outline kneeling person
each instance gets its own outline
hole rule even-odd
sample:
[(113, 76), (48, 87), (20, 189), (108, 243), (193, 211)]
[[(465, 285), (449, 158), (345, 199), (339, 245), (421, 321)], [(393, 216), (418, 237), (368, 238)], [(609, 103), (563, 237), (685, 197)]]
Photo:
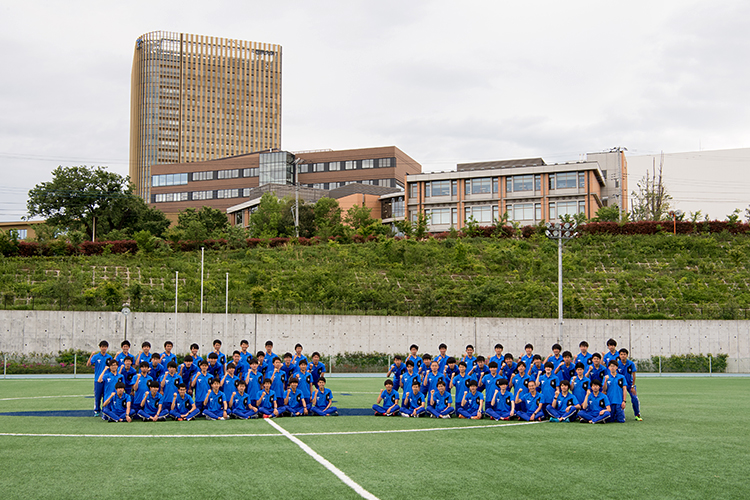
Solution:
[(223, 393), (219, 390), (221, 385), (221, 380), (218, 378), (214, 378), (211, 382), (211, 391), (206, 396), (204, 400), (204, 408), (203, 413), (206, 418), (210, 420), (224, 420), (228, 418), (227, 411), (227, 404)]

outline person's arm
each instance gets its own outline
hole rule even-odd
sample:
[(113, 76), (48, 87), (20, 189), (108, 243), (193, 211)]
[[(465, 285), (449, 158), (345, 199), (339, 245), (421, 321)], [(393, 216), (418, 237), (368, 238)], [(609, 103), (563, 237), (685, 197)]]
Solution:
[(395, 366), (396, 365), (391, 365), (386, 375), (386, 379), (387, 378), (393, 373)]
[(632, 392), (635, 393), (636, 391), (635, 387), (636, 381), (636, 373), (634, 370), (632, 373), (632, 385), (633, 389)]
[(104, 402), (102, 405), (102, 408), (106, 407), (109, 404), (115, 393), (112, 393)]
[(289, 404), (289, 400), (290, 390), (287, 390), (284, 397), (284, 404), (287, 405)]
[(611, 408), (610, 405), (607, 405), (606, 407), (599, 412), (599, 415), (603, 414), (605, 412), (611, 412)]
[(430, 406), (434, 406), (434, 394), (435, 390), (431, 390), (430, 393)]
[(173, 396), (172, 402), (170, 407), (171, 411), (174, 411), (175, 409), (176, 400), (177, 396), (177, 393), (174, 393)]
[(538, 413), (540, 412), (542, 407), (541, 400), (537, 407), (535, 411), (532, 413), (531, 418), (533, 420), (537, 414)]
[(145, 403), (149, 394), (149, 392), (146, 392), (143, 397), (140, 403), (140, 406), (142, 410), (145, 406)]
[(621, 408), (624, 410), (626, 408), (627, 396), (627, 388), (625, 383), (622, 388), (623, 390), (623, 400), (621, 404)]
[(551, 404), (553, 408), (557, 408), (557, 399), (559, 396), (559, 390), (556, 390), (553, 401)]
[(511, 417), (515, 415), (515, 401), (511, 400), (511, 410), (509, 416), (511, 416)]
[(86, 366), (92, 366), (92, 365), (91, 361), (93, 357), (96, 353), (96, 351), (92, 352), (86, 363)]
[(106, 372), (107, 371), (103, 371), (100, 375), (97, 381), (98, 382), (100, 383), (103, 382), (103, 378)]
[(303, 414), (306, 415), (308, 414), (308, 410), (307, 405), (305, 399), (306, 398), (301, 398), (302, 400), (303, 410)]
[(131, 401), (127, 401), (126, 406), (126, 414), (125, 418), (127, 422), (131, 422), (132, 420), (130, 416), (131, 405)]
[(467, 393), (466, 391), (463, 395), (461, 402), (461, 407), (465, 407)]
[(155, 422), (158, 420), (160, 414), (162, 413), (163, 409), (163, 404), (161, 403), (159, 403), (156, 413), (154, 416), (150, 417), (151, 420)]

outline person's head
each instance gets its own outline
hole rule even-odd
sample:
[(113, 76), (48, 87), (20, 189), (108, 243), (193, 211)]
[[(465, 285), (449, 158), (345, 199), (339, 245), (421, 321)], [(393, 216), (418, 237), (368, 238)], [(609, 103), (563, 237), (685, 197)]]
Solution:
[(554, 369), (554, 365), (552, 362), (548, 362), (544, 364), (545, 373), (546, 373), (549, 377)]
[(298, 364), (300, 372), (305, 373), (307, 369), (308, 364), (307, 360), (303, 358), (302, 360), (301, 358)]
[(208, 357), (209, 366), (213, 366), (217, 363), (218, 359), (218, 355), (214, 352), (213, 352), (209, 354)]
[(296, 392), (297, 386), (298, 388), (299, 380), (295, 377), (293, 377), (289, 382), (289, 384), (293, 392)]
[(476, 361), (479, 368), (483, 368), (485, 363), (485, 359), (484, 356), (480, 356), (482, 355), (478, 356)]
[(298, 355), (296, 356), (301, 356), (303, 350), (303, 346), (301, 344), (297, 343), (295, 346), (295, 353)]
[(130, 346), (131, 348), (131, 343), (127, 340), (123, 340), (125, 341), (121, 342), (121, 347), (122, 351), (126, 353), (129, 352)]
[(624, 363), (627, 361), (629, 354), (628, 350), (624, 348), (623, 348), (619, 350), (619, 356), (623, 363)]
[(316, 351), (312, 354), (311, 358), (313, 363), (317, 365), (320, 359), (320, 353)]
[(183, 359), (184, 364), (188, 367), (188, 368), (192, 366), (194, 360), (192, 356), (190, 355), (186, 355)]
[(575, 369), (576, 373), (579, 378), (583, 378), (585, 371), (585, 367), (583, 363), (579, 362), (580, 363), (576, 363)]
[(115, 388), (118, 396), (122, 396), (124, 394), (125, 390), (125, 384), (122, 382), (118, 382), (115, 384)]
[(270, 340), (268, 340), (267, 342), (266, 340), (265, 346), (266, 352), (270, 354), (272, 352), (274, 343)]
[(472, 357), (474, 353), (474, 349), (473, 345), (469, 344), (470, 345), (467, 345), (465, 349), (466, 351), (467, 356)]
[(192, 343), (190, 347), (191, 352), (193, 355), (194, 356), (198, 353), (199, 349), (199, 345), (196, 343)]
[(596, 352), (592, 354), (592, 363), (597, 367), (600, 365), (602, 358), (601, 354), (600, 354)]
[(256, 359), (257, 359), (259, 364), (262, 364), (265, 358), (265, 352), (261, 351), (258, 351), (256, 354)]
[(147, 385), (152, 396), (156, 396), (158, 393), (160, 386), (159, 388), (159, 383), (156, 381), (150, 380)]
[(414, 362), (411, 360), (407, 360), (405, 364), (407, 370), (410, 374), (413, 372), (414, 366)]
[(233, 376), (236, 369), (236, 366), (234, 362), (231, 362), (227, 364), (226, 369), (230, 376)]
[(318, 382), (318, 386), (321, 391), (325, 388), (326, 382), (326, 380), (324, 376), (320, 376)]
[(601, 382), (599, 379), (595, 379), (591, 381), (590, 385), (591, 389), (594, 394), (598, 394), (601, 388)]
[(520, 361), (517, 366), (518, 373), (522, 376), (524, 376), (526, 369), (526, 364), (524, 361)]
[(156, 367), (156, 366), (160, 364), (161, 358), (159, 354), (158, 353), (154, 353), (151, 357), (152, 362), (152, 366)]
[(218, 352), (219, 352), (222, 346), (222, 343), (220, 339), (215, 339), (212, 344), (215, 351)]
[(537, 368), (541, 368), (542, 364), (542, 359), (541, 355), (537, 354), (533, 356), (533, 362), (536, 366)]
[(258, 366), (258, 362), (257, 358), (253, 358), (249, 360), (249, 365), (251, 370), (256, 371)]
[(150, 366), (148, 362), (146, 361), (142, 361), (141, 363), (140, 361), (139, 368), (140, 370), (143, 375), (146, 375), (150, 369)]
[(494, 377), (496, 375), (498, 367), (497, 362), (493, 361), (491, 361), (488, 366), (491, 374)]
[(445, 385), (444, 381), (440, 380), (439, 380), (437, 384), (437, 389), (439, 393), (443, 394), (445, 391), (446, 386)]
[(269, 378), (265, 378), (263, 381), (263, 386), (265, 391), (269, 391), (271, 386), (271, 379)]
[(411, 386), (412, 392), (415, 396), (416, 395), (420, 392), (421, 388), (421, 386), (418, 380), (414, 379), (412, 382)]
[(111, 361), (110, 359), (109, 365), (108, 365), (112, 373), (116, 373), (119, 366), (119, 365), (116, 359), (112, 359)]
[(589, 346), (588, 342), (584, 340), (579, 343), (579, 348), (581, 352), (585, 355), (586, 354), (589, 347)]
[(618, 362), (617, 361), (613, 359), (614, 360), (610, 360), (608, 364), (608, 368), (610, 372), (613, 376), (616, 374), (618, 366)]
[(141, 346), (144, 353), (148, 353), (150, 351), (151, 345), (148, 341), (144, 341)]
[(167, 353), (170, 353), (174, 345), (172, 341), (166, 341), (164, 344), (164, 348)]
[(507, 390), (508, 386), (508, 380), (504, 378), (500, 378), (497, 383), (500, 390), (504, 392)]
[(617, 341), (611, 338), (606, 343), (608, 349), (612, 352), (615, 352), (617, 345)]
[(275, 369), (279, 369), (280, 368), (282, 363), (280, 358), (277, 356), (273, 358), (273, 364)]
[(566, 394), (568, 391), (570, 387), (570, 385), (569, 381), (565, 380), (564, 380), (560, 382), (560, 391), (564, 394)]
[(441, 343), (438, 348), (442, 356), (445, 356), (445, 354), (447, 350), (447, 346), (445, 343)]
[(464, 361), (458, 362), (459, 372), (463, 377), (467, 369), (467, 363)]
[(208, 361), (205, 360), (201, 360), (199, 363), (199, 367), (204, 374), (205, 374), (207, 370), (209, 365)]
[(499, 343), (494, 346), (495, 353), (496, 351), (496, 356), (500, 357), (502, 355), (504, 348), (502, 344)]
[(244, 380), (240, 379), (237, 383), (237, 387), (239, 394), (243, 394), (245, 391), (246, 387), (246, 383)]
[(571, 352), (567, 351), (564, 351), (563, 354), (563, 359), (566, 365), (571, 363), (573, 357)]
[(552, 347), (552, 351), (553, 353), (556, 357), (560, 355), (560, 352), (562, 349), (561, 345), (557, 343), (554, 343)]
[(245, 353), (247, 350), (249, 346), (249, 341), (245, 339), (244, 339), (240, 341), (240, 347), (242, 352)]
[(124, 357), (123, 362), (124, 367), (126, 370), (130, 370), (131, 367), (134, 360), (133, 360), (132, 356), (128, 355)]
[(221, 382), (221, 381), (218, 376), (211, 379), (211, 388), (214, 392), (218, 392)]
[(106, 340), (102, 340), (98, 345), (102, 354), (106, 353), (107, 350), (109, 346), (108, 342)]
[(180, 397), (184, 397), (187, 391), (187, 387), (185, 383), (180, 383), (178, 386), (178, 390)]
[(478, 385), (476, 381), (475, 380), (471, 380), (469, 383), (469, 388), (472, 394), (475, 394), (477, 390)]
[(241, 354), (240, 351), (235, 350), (232, 355), (233, 360), (236, 366), (239, 362), (241, 358)]
[(171, 361), (167, 364), (167, 368), (170, 374), (173, 375), (175, 374), (177, 369), (177, 365), (175, 361)]
[(533, 352), (533, 345), (529, 343), (527, 343), (524, 348), (527, 354), (527, 356), (531, 356)]
[(431, 371), (434, 373), (437, 373), (439, 368), (439, 362), (435, 360), (432, 360), (430, 367), (431, 367)]
[(291, 353), (289, 352), (288, 352), (283, 355), (283, 361), (286, 366), (289, 366), (291, 363), (293, 357)]
[(412, 355), (412, 356), (416, 356), (416, 355), (418, 351), (418, 347), (416, 344), (412, 344), (409, 349)]
[(528, 381), (527, 386), (528, 389), (530, 393), (534, 394), (536, 391), (536, 381), (532, 379)]
[(512, 354), (510, 353), (506, 353), (503, 359), (506, 365), (510, 367), (511, 366), (513, 365), (514, 359)]
[(400, 355), (396, 355), (394, 358), (394, 363), (395, 365), (400, 367), (403, 361), (401, 356)]
[(394, 385), (392, 380), (388, 379), (384, 381), (384, 384), (385, 390), (390, 391), (392, 390), (393, 386)]
[(431, 365), (431, 361), (432, 359), (431, 355), (426, 353), (422, 356), (423, 364), (429, 367)]
[(446, 363), (452, 371), (456, 364), (456, 359), (453, 357), (448, 357), (446, 361)]

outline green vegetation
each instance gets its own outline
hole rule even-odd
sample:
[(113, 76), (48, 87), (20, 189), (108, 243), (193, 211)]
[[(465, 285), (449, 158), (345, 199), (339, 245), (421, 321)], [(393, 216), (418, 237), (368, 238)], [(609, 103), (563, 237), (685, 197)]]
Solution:
[[(626, 409), (627, 423), (599, 425), (545, 423), (515, 426), (483, 421), (388, 418), (361, 416), (287, 418), (274, 421), (378, 498), (442, 497), (459, 493), (462, 498), (494, 499), (500, 491), (521, 498), (571, 498), (606, 498), (735, 499), (746, 498), (750, 461), (746, 430), (750, 424), (750, 378), (642, 378), (638, 384), (644, 422), (633, 421), (630, 403)], [(332, 498), (359, 498), (354, 492), (264, 420), (109, 424), (92, 417), (37, 417), (0, 415), (0, 433), (74, 435), (68, 436), (0, 436), (0, 462), (3, 466), (3, 498), (123, 498), (122, 488), (105, 487), (124, 477), (146, 491), (158, 491), (159, 498), (226, 497), (237, 495), (237, 456), (273, 456), (272, 460), (263, 460), (262, 473), (240, 474), (242, 490), (253, 497), (298, 496), (301, 490)], [(0, 401), (0, 411), (91, 410), (93, 399), (73, 396), (92, 393), (92, 380), (0, 380), (0, 398), (62, 395), (67, 397)], [(381, 379), (328, 379), (338, 408), (369, 408), (382, 386)], [(28, 481), (29, 476), (51, 475), (55, 481)], [(168, 463), (167, 467), (143, 467), (145, 463)], [(475, 459), (481, 459), (481, 467), (466, 467)], [(210, 473), (195, 475), (206, 468), (208, 456)], [(536, 471), (537, 480), (530, 480), (529, 471)], [(512, 450), (542, 450), (536, 454)], [(169, 437), (200, 434), (207, 437)], [(539, 476), (540, 460), (545, 471)], [(222, 435), (253, 434), (243, 437)]]
[[(524, 239), (448, 237), (421, 241), (374, 237), (362, 244), (342, 244), (335, 241), (309, 246), (284, 242), (272, 247), (278, 239), (258, 240), (258, 247), (233, 249), (226, 245), (205, 252), (205, 312), (224, 312), (225, 273), (230, 273), (230, 312), (305, 313), (518, 317), (555, 317), (557, 313), (557, 251), (555, 243), (535, 233)], [(667, 233), (632, 235), (587, 234), (566, 244), (563, 257), (565, 316), (571, 318), (711, 318), (718, 319), (747, 318), (750, 307), (749, 236), (725, 233), (674, 235)], [(135, 311), (168, 311), (174, 308), (175, 271), (179, 271), (179, 311), (194, 312), (200, 309), (200, 250), (177, 252), (164, 245), (154, 251), (116, 254), (106, 252), (89, 256), (0, 258), (0, 307), (10, 309), (119, 310), (126, 300)]]

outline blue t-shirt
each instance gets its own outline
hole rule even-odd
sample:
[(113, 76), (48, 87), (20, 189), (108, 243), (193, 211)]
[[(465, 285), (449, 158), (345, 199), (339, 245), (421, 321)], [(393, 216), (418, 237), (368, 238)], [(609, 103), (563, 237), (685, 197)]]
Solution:
[(232, 395), (237, 389), (237, 385), (240, 379), (236, 376), (231, 376), (227, 374), (224, 378), (224, 382), (220, 389), (224, 394), (224, 398), (227, 402), (230, 401)]
[(249, 371), (246, 377), (247, 389), (248, 394), (256, 395), (261, 391), (260, 382), (261, 375), (257, 371), (255, 372)]
[[(173, 412), (175, 410), (181, 415), (187, 414), (193, 409), (194, 405), (194, 401), (190, 395), (186, 394), (184, 398), (179, 397), (181, 396), (177, 392), (174, 396), (172, 408)], [(162, 400), (166, 402), (166, 399)]]
[(212, 389), (208, 394), (204, 409), (217, 413), (223, 411), (224, 407), (223, 405), (225, 400), (224, 395), (221, 391), (214, 393)]
[(128, 357), (130, 358), (132, 363), (131, 367), (134, 366), (135, 360), (135, 359), (133, 355), (129, 353), (125, 354), (124, 352), (121, 352), (116, 355), (115, 359), (118, 363), (118, 366), (121, 367), (124, 365), (124, 360), (127, 356)]
[(453, 377), (453, 386), (456, 390), (455, 393), (455, 397), (456, 401), (462, 401), (464, 393), (469, 390), (468, 385), (469, 381), (474, 379), (470, 375), (466, 374), (463, 377), (459, 374)]
[(420, 380), (417, 372), (415, 371), (410, 375), (408, 371), (404, 371), (401, 377), (401, 384), (405, 391), (411, 392), (412, 385), (414, 379)]
[(499, 373), (493, 377), (491, 373), (485, 375), (482, 380), (478, 389), (483, 390), (485, 393), (486, 402), (487, 401), (491, 402), (494, 395), (499, 389), (499, 382), (502, 377)]
[(151, 376), (153, 380), (159, 381), (162, 377), (165, 372), (162, 365), (160, 364), (152, 364), (152, 367), (149, 372), (149, 376)]
[(528, 374), (528, 371), (533, 364), (533, 359), (534, 355), (533, 353), (530, 355), (525, 355), (521, 357), (521, 361), (525, 362), (526, 367), (527, 371)]
[[(505, 393), (499, 391), (494, 395), (495, 401), (494, 408), (499, 411), (507, 411), (509, 412), (512, 408), (512, 404), (515, 399), (512, 393), (506, 390)], [(492, 403), (492, 399), (487, 399), (489, 405)]]
[(259, 370), (265, 375), (269, 368), (270, 367), (273, 371), (273, 360), (279, 356), (272, 352), (270, 353), (264, 353), (264, 358)]
[(260, 390), (256, 396), (257, 406), (267, 408), (273, 408), (276, 397), (273, 391), (271, 389), (267, 394), (264, 390)]
[(586, 377), (579, 379), (577, 375), (571, 379), (571, 389), (573, 393), (576, 397), (579, 402), (582, 402), (585, 398), (586, 394), (590, 389), (590, 379)]
[(628, 389), (632, 388), (633, 382), (633, 373), (637, 372), (637, 368), (635, 364), (632, 360), (628, 359), (624, 365), (619, 359), (618, 362), (618, 372), (624, 376)]
[(124, 418), (127, 414), (127, 404), (131, 402), (131, 397), (127, 393), (123, 393), (123, 396), (118, 396), (115, 392), (107, 407), (107, 409), (113, 413), (119, 418)]
[(560, 392), (556, 400), (556, 408), (562, 411), (570, 407), (570, 406), (574, 406), (580, 404), (578, 399), (570, 391), (565, 396)]
[(544, 368), (542, 364), (539, 368), (534, 364), (532, 364), (529, 368), (527, 374), (528, 372), (529, 377), (535, 380), (536, 380), (538, 374), (540, 373), (544, 373)]
[(102, 380), (104, 383), (104, 389), (103, 396), (106, 400), (110, 395), (116, 391), (115, 386), (117, 382), (122, 382), (124, 377), (120, 374), (114, 374), (109, 370), (103, 373)]
[(445, 366), (444, 373), (446, 377), (446, 380), (450, 381), (453, 376), (459, 374), (460, 372), (458, 367), (455, 363), (452, 368), (448, 364)]
[(576, 356), (574, 364), (581, 363), (584, 365), (584, 370), (588, 370), (588, 367), (592, 365), (593, 361), (593, 357), (592, 353), (587, 352), (585, 356), (582, 352)]
[(314, 404), (316, 408), (324, 409), (332, 400), (332, 393), (330, 389), (326, 388), (322, 391), (318, 390), (316, 395)]
[(143, 399), (144, 395), (150, 390), (148, 386), (149, 381), (154, 380), (148, 375), (144, 376), (139, 373), (134, 380), (134, 385), (137, 383), (138, 386), (133, 397), (134, 404), (140, 404)]
[(240, 357), (239, 361), (235, 363), (235, 375), (240, 379), (245, 381), (246, 376), (250, 369), (249, 364), (247, 363)]
[(294, 413), (302, 411), (304, 407), (303, 402), (304, 398), (299, 390), (295, 391), (290, 390), (289, 388), (286, 392), (285, 399), (286, 404)]
[(248, 365), (249, 367), (249, 363), (253, 358), (253, 356), (249, 351), (247, 352), (240, 351), (240, 355), (241, 361)]
[(538, 390), (542, 395), (542, 403), (547, 404), (551, 403), (554, 399), (555, 392), (559, 384), (557, 377), (553, 373), (548, 377), (546, 373), (542, 373), (539, 378), (539, 383), (540, 385)]
[(251, 405), (250, 398), (247, 392), (241, 394), (238, 392), (234, 392), (230, 401), (231, 401), (231, 409), (236, 410), (248, 410), (250, 405)]
[(275, 373), (275, 375), (273, 371), (266, 376), (267, 378), (271, 378), (271, 391), (276, 395), (276, 399), (280, 400), (284, 398), (285, 377), (286, 377), (284, 372), (280, 370), (280, 371)]
[(134, 361), (133, 366), (137, 369), (139, 369), (140, 365), (140, 363), (144, 361), (148, 363), (150, 368), (152, 366), (151, 359), (151, 353), (144, 353), (142, 350), (135, 358), (135, 363)]
[(112, 359), (113, 359), (111, 355), (106, 352), (103, 356), (100, 352), (93, 355), (90, 361), (95, 370), (94, 376), (95, 380), (98, 380), (100, 375), (108, 368), (107, 362)]
[(527, 374), (525, 374), (522, 376), (519, 374), (515, 374), (512, 380), (512, 389), (515, 397), (522, 396), (528, 391), (528, 382), (533, 379)]
[(223, 378), (224, 370), (223, 365), (218, 362), (216, 362), (212, 365), (210, 360), (209, 362), (207, 373), (211, 375), (211, 376), (220, 380)]
[(482, 401), (484, 401), (484, 395), (480, 392), (477, 391), (475, 394), (471, 394), (471, 392), (465, 394), (465, 404), (464, 409), (470, 413), (475, 414), (481, 407)]
[(485, 375), (490, 373), (489, 369), (485, 363), (481, 368), (478, 363), (477, 365), (476, 363), (473, 373), (471, 375), (474, 380), (478, 382), (482, 379)]
[(227, 362), (227, 359), (225, 354), (220, 351), (216, 352), (217, 356), (217, 363), (223, 365), (221, 366), (226, 366)]
[(618, 361), (618, 365), (620, 360), (619, 358), (619, 354), (616, 350), (614, 354), (608, 351), (602, 356), (602, 364), (605, 368), (609, 366), (609, 361), (612, 360)]
[(608, 371), (601, 363), (599, 366), (599, 368), (597, 368), (592, 364), (590, 373), (588, 375), (589, 381), (599, 380), (602, 384)]
[(493, 355), (489, 360), (487, 364), (489, 365), (489, 364), (494, 361), (497, 365), (499, 371), (504, 363), (504, 355), (501, 354), (500, 356), (496, 355)]
[(197, 373), (200, 371), (195, 363), (191, 363), (190, 367), (187, 366), (186, 363), (183, 363), (178, 366), (178, 370), (177, 372), (186, 384), (189, 384)]
[(154, 416), (157, 412), (160, 404), (164, 401), (162, 395), (157, 392), (156, 396), (153, 396), (149, 390), (145, 397), (145, 401), (143, 401), (142, 410), (148, 415)]
[(440, 374), (444, 373), (448, 357), (447, 355), (439, 355), (434, 358), (434, 361), (437, 361), (439, 365), (438, 370)]
[(308, 366), (308, 371), (312, 374), (312, 378), (313, 384), (317, 386), (318, 381), (321, 375), (322, 375), (326, 372), (326, 368), (324, 364), (320, 361), (316, 364), (311, 362)]
[(615, 405), (620, 405), (623, 401), (623, 387), (628, 387), (625, 378), (622, 374), (618, 373), (614, 377), (610, 374), (605, 378), (606, 382), (606, 394), (611, 403)]
[(413, 410), (422, 405), (425, 401), (425, 395), (419, 390), (415, 396), (412, 390), (404, 392), (403, 405), (404, 409)]
[(604, 393), (600, 391), (598, 396), (595, 396), (593, 392), (590, 393), (588, 397), (587, 407), (587, 411), (597, 414), (602, 410), (606, 410), (607, 406), (610, 406), (610, 402), (608, 398)]
[(401, 365), (396, 365), (394, 362), (390, 367), (389, 372), (392, 373), (394, 384), (398, 381), (399, 383), (403, 373), (406, 371), (406, 367), (402, 362)]
[(437, 388), (438, 382), (442, 381), (447, 387), (448, 385), (445, 380), (443, 374), (439, 372), (435, 375), (431, 370), (426, 376), (424, 385), (426, 386), (426, 393), (430, 393), (434, 389), (437, 393)]
[(561, 354), (558, 354), (556, 357), (554, 354), (550, 356), (548, 361), (553, 363), (554, 366), (553, 373), (555, 368), (556, 369), (559, 364), (563, 363), (563, 358)]
[(126, 370), (124, 366), (120, 369), (120, 373), (123, 377), (123, 381), (126, 386), (126, 392), (130, 392), (135, 382), (135, 378), (139, 372), (135, 370), (132, 366)]
[(468, 357), (470, 356), (466, 355), (460, 360), (465, 362), (467, 366), (466, 373), (470, 373), (473, 374), (472, 369), (473, 368), (477, 358), (474, 356)]
[(570, 381), (571, 378), (576, 375), (575, 369), (575, 365), (572, 363), (566, 366), (563, 362), (559, 367), (557, 371), (557, 377), (560, 383), (564, 380)]
[(399, 402), (399, 395), (398, 391), (394, 390), (389, 391), (384, 389), (380, 392), (380, 397), (383, 401), (383, 405), (386, 409), (391, 407)]
[(302, 355), (297, 356), (296, 352), (292, 359), (292, 363), (298, 370), (300, 361), (305, 360), (306, 364), (310, 365), (309, 364), (309, 361), (306, 356)]
[(201, 371), (195, 377), (195, 400), (200, 402), (204, 401), (207, 394), (210, 390), (210, 381), (213, 377), (208, 372), (205, 376)]
[(299, 370), (293, 373), (293, 377), (297, 378), (299, 382), (298, 389), (302, 394), (304, 398), (308, 400), (311, 398), (312, 394), (311, 383), (312, 385), (312, 374), (308, 372), (303, 374)]
[(439, 411), (443, 410), (452, 404), (453, 400), (450, 393), (446, 391), (441, 395), (438, 391), (433, 395), (429, 396), (434, 404), (434, 407)]
[(176, 373), (172, 375), (168, 372), (163, 375), (161, 382), (159, 383), (164, 382), (163, 389), (163, 394), (166, 400), (171, 401), (173, 394), (178, 393), (178, 387), (183, 381), (181, 377)]
[(532, 413), (537, 410), (538, 406), (542, 403), (542, 396), (538, 391), (533, 397), (530, 392), (527, 392), (522, 398), (526, 406), (526, 410), (528, 413)]
[(285, 385), (284, 388), (287, 389), (291, 380), (292, 376), (295, 371), (295, 367), (291, 362), (287, 367), (286, 363), (282, 363), (281, 370), (284, 374), (284, 381)]
[(422, 359), (418, 356), (411, 355), (407, 358), (406, 362), (407, 361), (411, 360), (414, 364), (414, 369), (416, 373), (418, 373), (422, 370), (423, 363)]
[(517, 373), (517, 367), (518, 367), (517, 363), (513, 362), (510, 367), (506, 364), (508, 363), (504, 363), (499, 371), (502, 375), (502, 377), (510, 381), (515, 373)]
[(162, 353), (161, 354), (161, 364), (164, 371), (166, 372), (168, 367), (167, 368), (168, 363), (172, 361), (176, 362), (176, 354), (172, 353), (167, 354), (166, 351)]

